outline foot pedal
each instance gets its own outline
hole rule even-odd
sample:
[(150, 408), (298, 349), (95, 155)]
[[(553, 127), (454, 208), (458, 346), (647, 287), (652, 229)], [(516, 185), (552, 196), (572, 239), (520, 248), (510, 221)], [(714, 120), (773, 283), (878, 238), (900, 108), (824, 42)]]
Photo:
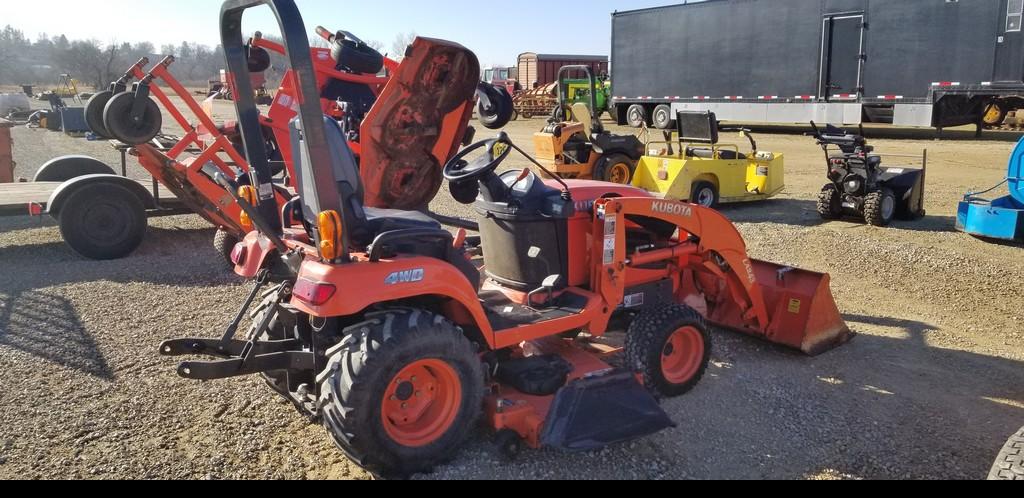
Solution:
[(607, 375), (576, 381), (559, 391), (549, 412), (541, 439), (542, 445), (573, 451), (592, 451), (614, 444), (625, 442), (651, 435), (676, 426), (651, 394), (629, 372), (615, 371)]

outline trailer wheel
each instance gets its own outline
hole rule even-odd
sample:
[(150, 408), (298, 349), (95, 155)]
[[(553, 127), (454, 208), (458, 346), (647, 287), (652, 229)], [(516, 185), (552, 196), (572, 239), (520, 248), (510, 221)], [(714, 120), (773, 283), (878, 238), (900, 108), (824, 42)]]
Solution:
[(1008, 114), (1008, 109), (1004, 102), (998, 101), (990, 104), (985, 110), (983, 117), (983, 122), (986, 127), (995, 128), (1002, 126), (1005, 121)]
[(106, 139), (112, 138), (109, 131), (105, 128), (103, 117), (106, 106), (114, 95), (112, 91), (106, 90), (96, 94), (87, 102), (84, 113), (87, 126), (93, 133), (101, 138)]
[(839, 219), (842, 215), (842, 201), (840, 193), (834, 184), (829, 184), (824, 187), (819, 195), (817, 206), (817, 211), (823, 220), (834, 220)]
[(871, 193), (866, 197), (864, 205), (864, 214), (865, 220), (869, 225), (879, 227), (886, 227), (890, 225), (894, 219), (897, 211), (897, 202), (896, 197), (893, 191), (887, 188)]
[(340, 449), (354, 461), (374, 474), (386, 477), (404, 477), (421, 472), (426, 472), (452, 456), (472, 430), (481, 412), (484, 387), (481, 362), (473, 345), (454, 324), (440, 316), (417, 309), (393, 309), (366, 315), (366, 321), (345, 329), (345, 340), (330, 352), (329, 368), (322, 375), (320, 410), (324, 425)]
[(108, 165), (96, 159), (86, 156), (76, 156), (59, 157), (51, 160), (45, 164), (39, 169), (34, 177), (33, 182), (58, 182), (62, 183), (83, 176), (99, 174), (116, 175), (115, 171)]
[(647, 110), (643, 105), (635, 104), (629, 107), (627, 111), (627, 126), (634, 128), (641, 128), (648, 123), (648, 114)]
[(990, 474), (989, 480), (999, 480), (1004, 481), (1011, 480), (1024, 481), (1024, 428), (1009, 440), (1004, 448), (1001, 452)]
[(696, 182), (691, 189), (691, 202), (700, 206), (713, 209), (717, 207), (720, 199), (718, 190), (712, 182)]
[(126, 257), (137, 249), (143, 241), (147, 226), (147, 217), (143, 203), (133, 192), (122, 186), (111, 183), (97, 183), (81, 187), (68, 198), (62, 206), (58, 218), (61, 233), (67, 244), (80, 255), (93, 260), (111, 260)]
[(632, 323), (627, 334), (625, 352), (628, 365), (642, 375), (644, 385), (654, 394), (661, 397), (676, 397), (688, 393), (697, 385), (704, 375), (710, 360), (712, 345), (708, 328), (703, 317), (692, 308), (682, 305), (672, 305), (646, 310)]
[(667, 105), (660, 105), (655, 108), (652, 119), (654, 128), (664, 130), (673, 129), (674, 120), (672, 116), (671, 106)]
[(601, 181), (623, 185), (630, 185), (633, 180), (637, 166), (636, 162), (624, 154), (618, 153), (603, 157), (595, 167), (593, 175), (594, 179)]
[(141, 145), (154, 139), (160, 132), (162, 128), (162, 115), (158, 104), (151, 99), (146, 99), (144, 112), (138, 121), (132, 117), (132, 109), (136, 98), (133, 92), (123, 92), (113, 97), (107, 105), (104, 112), (104, 125), (114, 138), (129, 145)]
[(235, 247), (240, 241), (238, 237), (222, 228), (218, 228), (213, 241), (213, 247), (217, 252), (232, 269), (235, 266), (232, 260), (231, 255)]

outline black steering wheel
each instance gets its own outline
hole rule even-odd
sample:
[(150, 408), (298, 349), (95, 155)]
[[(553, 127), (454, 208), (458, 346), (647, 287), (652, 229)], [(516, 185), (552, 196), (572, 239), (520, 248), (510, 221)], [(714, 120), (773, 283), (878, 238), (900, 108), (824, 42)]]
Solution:
[[(481, 179), (489, 173), (494, 171), (508, 156), (512, 150), (512, 144), (510, 138), (505, 132), (501, 132), (496, 139), (478, 142), (464, 149), (447, 163), (443, 173), (446, 180), (454, 184), (459, 184)], [(465, 159), (480, 150), (484, 148), (484, 153), (470, 162)]]

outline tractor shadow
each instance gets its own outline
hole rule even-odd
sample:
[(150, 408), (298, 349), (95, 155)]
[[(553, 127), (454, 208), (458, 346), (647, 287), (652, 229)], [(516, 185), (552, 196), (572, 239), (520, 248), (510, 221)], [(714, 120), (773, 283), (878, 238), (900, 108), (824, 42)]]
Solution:
[[(112, 261), (91, 261), (77, 254), (62, 242), (47, 242), (0, 248), (0, 348), (6, 347), (32, 355), (50, 363), (104, 380), (113, 380), (114, 373), (104, 357), (96, 338), (96, 332), (85, 325), (72, 298), (66, 297), (65, 287), (92, 282), (107, 282), (117, 284), (147, 284), (199, 289), (240, 283), (210, 244), (214, 233), (212, 229), (171, 229), (150, 227), (146, 240), (136, 253), (124, 259)], [(125, 295), (122, 303), (111, 301), (110, 306), (131, 305), (131, 296)]]
[[(918, 321), (852, 314), (843, 316), (853, 329), (886, 329), (895, 335), (859, 334), (843, 347), (811, 359), (734, 334), (719, 335), (725, 344), (714, 353), (721, 366), (711, 373), (711, 389), (730, 400), (728, 406), (716, 401), (718, 415), (704, 413), (699, 407), (685, 414), (701, 419), (700, 430), (711, 440), (743, 441), (753, 453), (742, 456), (699, 442), (687, 458), (703, 469), (703, 478), (798, 479), (830, 474), (869, 479), (979, 479), (987, 475), (998, 449), (1024, 422), (1024, 361), (930, 346), (929, 336), (940, 331), (934, 325)], [(750, 467), (750, 458), (756, 455), (771, 455)], [(716, 465), (697, 463), (715, 454)]]

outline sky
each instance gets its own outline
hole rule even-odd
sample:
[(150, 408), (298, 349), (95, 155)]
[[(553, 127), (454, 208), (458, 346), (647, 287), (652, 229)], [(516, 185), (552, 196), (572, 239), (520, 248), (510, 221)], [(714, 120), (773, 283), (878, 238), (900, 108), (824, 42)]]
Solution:
[[(319, 24), (331, 30), (346, 30), (365, 40), (379, 40), (389, 52), (397, 34), (410, 32), (457, 42), (473, 50), (484, 65), (515, 65), (517, 56), (524, 52), (606, 55), (610, 52), (610, 16), (612, 12), (679, 3), (684, 0), (606, 0), (490, 2), (463, 0), (382, 0), (372, 1), (328, 0), (296, 0), (310, 32)], [(4, 1), (0, 25), (9, 24), (22, 31), (32, 40), (42, 33), (51, 36), (63, 34), (72, 39), (96, 39), (105, 43), (151, 41), (158, 48), (164, 44), (198, 43), (213, 46), (219, 43), (218, 19), (221, 2), (217, 0), (111, 0), (88, 6), (77, 0), (46, 0), (44, 10), (31, 1)], [(277, 33), (276, 23), (266, 6), (247, 14), (243, 29), (247, 32)], [(573, 30), (573, 26), (585, 28), (582, 32)]]

